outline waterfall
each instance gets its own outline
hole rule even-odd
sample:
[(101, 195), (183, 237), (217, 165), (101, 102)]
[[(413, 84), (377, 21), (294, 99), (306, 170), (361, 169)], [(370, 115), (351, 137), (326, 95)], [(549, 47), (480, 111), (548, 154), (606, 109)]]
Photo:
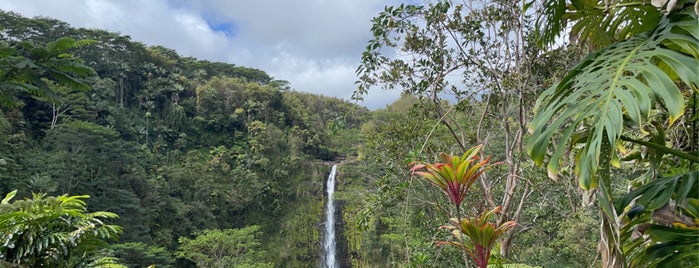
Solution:
[(322, 246), (323, 246), (322, 268), (333, 268), (338, 267), (336, 259), (335, 223), (335, 211), (333, 199), (333, 195), (335, 186), (335, 181), (336, 165), (333, 165), (329, 176), (327, 180), (327, 199), (325, 213), (325, 227)]

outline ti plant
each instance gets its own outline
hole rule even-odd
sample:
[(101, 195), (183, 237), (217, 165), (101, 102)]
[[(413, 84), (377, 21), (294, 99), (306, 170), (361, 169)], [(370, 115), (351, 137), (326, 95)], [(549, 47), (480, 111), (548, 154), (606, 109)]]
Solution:
[[(453, 225), (442, 226), (442, 228), (449, 229), (456, 238), (456, 241), (441, 241), (436, 243), (440, 245), (453, 245), (462, 249), (478, 267), (487, 267), (491, 250), (499, 236), (516, 225), (515, 221), (510, 221), (497, 226), (489, 221), (492, 216), (501, 211), (501, 206), (483, 213), (478, 219), (461, 218), (460, 207), (469, 189), (482, 173), (495, 164), (489, 164), (490, 156), (482, 160), (478, 155), (483, 146), (480, 145), (469, 149), (461, 156), (455, 156), (442, 153), (441, 157), (444, 163), (426, 164), (414, 163), (410, 171), (422, 177), (432, 184), (438, 187), (449, 199), (456, 209), (456, 218), (452, 218)], [(465, 255), (463, 260), (467, 261)]]
[(454, 204), (457, 210), (457, 216), (460, 217), (459, 213), (461, 204), (471, 186), (482, 173), (494, 164), (488, 164), (490, 156), (481, 161), (478, 155), (483, 145), (481, 145), (468, 149), (462, 156), (454, 156), (443, 153), (440, 155), (444, 163), (424, 164), (413, 163), (413, 167), (409, 171), (424, 178), (432, 184), (438, 187), (443, 193), (447, 195), (451, 203)]
[(501, 208), (499, 206), (491, 210), (484, 212), (479, 218), (473, 219), (464, 218), (459, 220), (455, 218), (450, 219), (452, 225), (443, 226), (442, 228), (450, 230), (456, 239), (456, 241), (440, 241), (436, 243), (439, 245), (445, 244), (457, 246), (468, 254), (478, 267), (483, 268), (487, 267), (491, 250), (495, 244), (497, 238), (508, 230), (516, 226), (515, 221), (508, 221), (499, 226), (489, 222), (490, 218), (495, 214), (500, 212)]

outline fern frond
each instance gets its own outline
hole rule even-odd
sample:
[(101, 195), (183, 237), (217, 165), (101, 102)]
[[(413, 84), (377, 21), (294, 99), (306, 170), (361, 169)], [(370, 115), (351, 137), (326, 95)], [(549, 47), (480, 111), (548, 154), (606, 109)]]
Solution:
[(67, 50), (72, 49), (83, 47), (92, 44), (96, 42), (95, 40), (85, 39), (76, 40), (76, 39), (68, 37), (63, 37), (54, 41), (47, 43), (46, 47), (55, 55), (57, 55)]

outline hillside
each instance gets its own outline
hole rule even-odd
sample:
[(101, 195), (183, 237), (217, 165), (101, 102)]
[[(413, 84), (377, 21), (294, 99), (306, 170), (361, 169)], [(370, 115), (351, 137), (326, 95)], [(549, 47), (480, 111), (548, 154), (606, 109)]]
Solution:
[[(331, 126), (340, 124), (347, 130), (356, 128), (367, 110), (343, 100), (300, 92), (290, 88), (287, 82), (273, 79), (265, 71), (219, 62), (212, 62), (179, 56), (175, 51), (162, 47), (148, 47), (125, 36), (99, 30), (73, 28), (63, 22), (47, 18), (26, 18), (4, 11), (0, 14), (1, 46), (15, 50), (13, 57), (35, 59), (37, 65), (56, 67), (49, 60), (61, 58), (35, 58), (37, 49), (52, 49), (59, 39), (92, 40), (64, 52), (73, 54), (72, 65), (85, 66), (84, 72), (67, 72), (87, 87), (76, 87), (38, 71), (41, 93), (7, 86), (2, 88), (3, 105), (0, 111), (0, 191), (6, 193), (16, 189), (20, 199), (41, 192), (50, 195), (89, 195), (89, 210), (94, 211), (111, 211), (120, 216), (112, 222), (124, 228), (113, 253), (129, 266), (156, 264), (158, 268), (174, 265), (174, 254), (147, 256), (151, 252), (174, 252), (181, 237), (191, 237), (205, 229), (228, 229), (256, 225), (260, 226), (259, 240), (266, 245), (261, 261), (297, 266), (312, 266), (319, 258), (317, 222), (321, 220), (322, 183), (329, 170), (329, 163), (345, 157), (352, 146), (336, 146), (331, 136)], [(14, 65), (6, 74), (35, 71), (34, 67)], [(183, 267), (189, 265), (181, 259), (176, 265)], [(136, 256), (134, 252), (143, 252), (144, 256)]]

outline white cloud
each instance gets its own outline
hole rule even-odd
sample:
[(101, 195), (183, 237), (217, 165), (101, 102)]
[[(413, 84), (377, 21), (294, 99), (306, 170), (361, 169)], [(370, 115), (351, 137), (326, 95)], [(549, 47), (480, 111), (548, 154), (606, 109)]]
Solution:
[[(0, 1), (0, 9), (14, 11), (29, 17), (44, 16), (63, 20), (76, 27), (98, 28), (131, 36), (132, 40), (151, 45), (160, 45), (174, 49), (183, 55), (262, 69), (277, 79), (288, 80), (295, 89), (303, 91), (349, 99), (354, 89), (354, 71), (366, 42), (370, 37), (370, 19), (381, 11), (386, 4), (395, 4), (396, 0), (380, 0), (358, 1), (353, 0), (241, 1), (213, 0), (194, 1), (188, 0), (66, 0), (62, 1), (46, 0)], [(371, 108), (381, 108), (398, 98), (399, 92), (383, 92), (373, 92), (365, 97), (364, 105)], [(209, 23), (218, 23), (235, 27), (228, 33), (211, 29)]]

